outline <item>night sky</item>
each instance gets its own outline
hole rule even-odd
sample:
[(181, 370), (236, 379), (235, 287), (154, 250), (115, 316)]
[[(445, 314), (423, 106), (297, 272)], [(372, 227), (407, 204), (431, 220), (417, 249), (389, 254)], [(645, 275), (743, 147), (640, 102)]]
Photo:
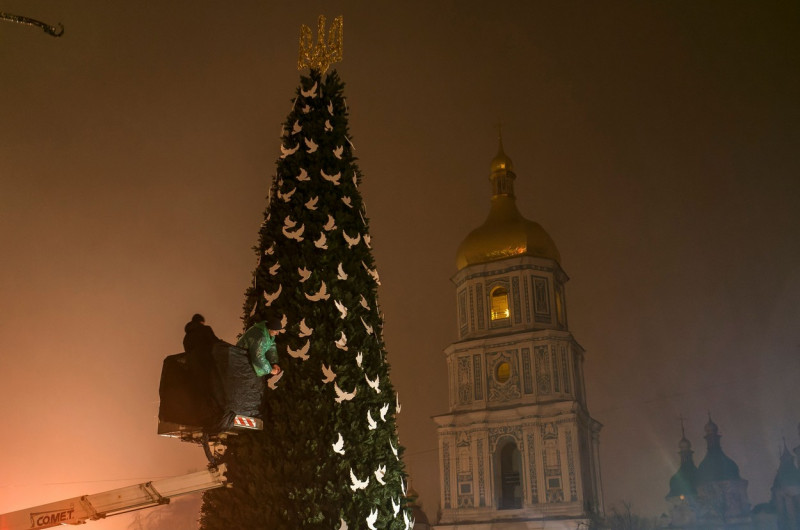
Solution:
[[(606, 507), (628, 500), (636, 512), (655, 516), (665, 511), (669, 477), (677, 470), (681, 415), (698, 464), (706, 452), (702, 429), (710, 413), (720, 429), (724, 451), (739, 464), (752, 504), (767, 501), (783, 437), (791, 448), (798, 445), (800, 357), (800, 5), (795, 1), (547, 2), (235, 2), (188, 1), (142, 2), (1, 0), (0, 10), (65, 25), (64, 37), (54, 39), (36, 28), (0, 22), (0, 416), (3, 429), (0, 513), (198, 469), (206, 464), (200, 448), (156, 436), (159, 376), (163, 357), (182, 350), (183, 324), (200, 311), (219, 336), (232, 341), (241, 330), (241, 308), (256, 260), (253, 250), (280, 148), (279, 136), (299, 79), (296, 66), (299, 25), (316, 26), (317, 15), (344, 15), (344, 61), (335, 66), (343, 78), (378, 270), (389, 362), (403, 408), (398, 421), (408, 470), (425, 511), (434, 519), (439, 502), (437, 440), (431, 416), (448, 411), (444, 348), (456, 338), (455, 249), (489, 212), (489, 164), (497, 149), (497, 122), (502, 122), (505, 150), (515, 164), (518, 209), (547, 230), (559, 248), (566, 273), (569, 328), (587, 352), (584, 366), (590, 414), (603, 424), (601, 454)], [(181, 528), (173, 519), (192, 520), (198, 497), (139, 515), (145, 528)], [(132, 515), (93, 524), (98, 529), (127, 529)]]

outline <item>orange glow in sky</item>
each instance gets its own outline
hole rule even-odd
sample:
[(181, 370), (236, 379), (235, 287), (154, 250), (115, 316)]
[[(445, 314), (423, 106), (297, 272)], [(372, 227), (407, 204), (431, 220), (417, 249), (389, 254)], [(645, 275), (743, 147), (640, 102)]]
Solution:
[[(412, 483), (429, 518), (435, 518), (439, 501), (437, 440), (431, 416), (448, 411), (444, 348), (456, 339), (455, 258), (459, 242), (486, 219), (490, 204), (489, 168), (498, 146), (494, 124), (502, 118), (504, 150), (514, 162), (516, 203), (524, 216), (541, 224), (555, 241), (570, 279), (565, 297), (570, 330), (584, 349), (589, 411), (604, 426), (600, 443), (606, 506), (629, 500), (636, 512), (657, 515), (665, 511), (669, 477), (677, 470), (681, 415), (698, 462), (705, 453), (702, 428), (709, 410), (720, 428), (724, 451), (738, 463), (753, 505), (768, 499), (782, 437), (798, 446), (796, 384), (800, 371), (800, 221), (798, 67), (797, 5), (763, 6), (744, 1), (683, 3), (407, 2), (371, 6), (347, 1), (332, 13), (324, 1), (299, 4), (178, 0), (154, 7), (135, 2), (4, 0), (2, 10), (65, 25), (64, 37), (54, 39), (37, 29), (0, 22), (0, 412), (5, 456), (0, 481), (0, 513), (199, 469), (206, 464), (200, 448), (156, 436), (159, 374), (163, 357), (182, 350), (183, 325), (200, 311), (219, 337), (232, 341), (241, 330), (242, 297), (257, 259), (252, 253), (279, 151), (279, 134), (298, 82), (296, 46), (300, 24), (314, 25), (318, 14), (344, 15), (344, 58), (336, 66), (344, 81), (378, 271), (391, 375), (403, 405), (398, 421)], [(191, 522), (197, 497), (154, 512), (93, 523), (97, 529), (179, 528), (173, 516)]]

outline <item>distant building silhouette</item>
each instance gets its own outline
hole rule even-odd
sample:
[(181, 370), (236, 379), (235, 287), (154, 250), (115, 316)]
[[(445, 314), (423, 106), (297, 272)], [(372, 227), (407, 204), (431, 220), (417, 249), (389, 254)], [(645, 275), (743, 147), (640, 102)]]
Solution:
[[(682, 425), (682, 437), (679, 443), (680, 467), (670, 479), (670, 488), (666, 498), (670, 506), (669, 515), (663, 522), (663, 527), (692, 530), (739, 529), (770, 530), (800, 530), (800, 472), (785, 443), (780, 458), (780, 464), (773, 483), (770, 502), (757, 505), (751, 510), (747, 493), (747, 481), (741, 478), (737, 464), (723, 452), (719, 430), (709, 415), (709, 421), (705, 426), (706, 454), (699, 466), (695, 467), (692, 456), (693, 452)], [(794, 451), (800, 454), (800, 447)]]

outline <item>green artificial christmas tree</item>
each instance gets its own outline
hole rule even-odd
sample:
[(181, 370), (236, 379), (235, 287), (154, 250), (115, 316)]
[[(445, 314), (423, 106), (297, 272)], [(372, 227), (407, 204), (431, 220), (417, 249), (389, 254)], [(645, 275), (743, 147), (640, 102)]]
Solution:
[(283, 329), (276, 339), (283, 373), (270, 379), (263, 406), (264, 431), (232, 437), (223, 457), (233, 488), (205, 493), (200, 525), (206, 530), (255, 529), (410, 529), (410, 513), (405, 507), (406, 477), (394, 418), (400, 407), (390, 379), (377, 296), (379, 278), (370, 247), (369, 223), (358, 186), (362, 179), (350, 141), (343, 84), (335, 71), (326, 74), (329, 60), (341, 51), (341, 18), (337, 20), (339, 50), (333, 30), (327, 46), (321, 41), (312, 51), (308, 34), (301, 55), (311, 67), (310, 75), (302, 77), (282, 134), (281, 152), (259, 236), (258, 261), (252, 286), (246, 292), (244, 328), (273, 315), (282, 318)]

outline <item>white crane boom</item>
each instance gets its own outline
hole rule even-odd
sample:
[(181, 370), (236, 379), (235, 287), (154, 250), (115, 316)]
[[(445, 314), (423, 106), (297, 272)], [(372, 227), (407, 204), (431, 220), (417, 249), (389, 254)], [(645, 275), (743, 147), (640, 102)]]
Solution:
[(213, 489), (227, 485), (224, 463), (216, 467), (193, 473), (148, 482), (116, 489), (96, 494), (81, 496), (0, 515), (0, 530), (37, 530), (67, 524), (76, 525), (110, 516), (169, 503), (171, 498), (185, 494)]

